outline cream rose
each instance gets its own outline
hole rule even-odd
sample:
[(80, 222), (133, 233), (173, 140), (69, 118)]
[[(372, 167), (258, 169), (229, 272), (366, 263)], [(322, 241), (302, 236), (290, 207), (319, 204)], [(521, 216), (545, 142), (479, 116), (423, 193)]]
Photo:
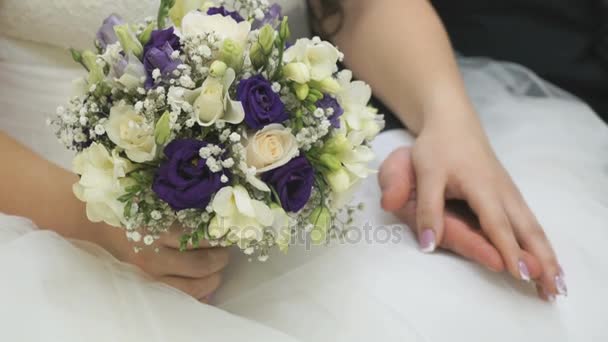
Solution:
[(154, 126), (148, 123), (144, 117), (136, 113), (133, 107), (128, 105), (118, 105), (111, 108), (109, 118), (105, 125), (105, 129), (110, 140), (125, 151), (130, 160), (140, 163), (153, 160), (156, 154), (156, 146), (154, 136)]
[(73, 185), (73, 191), (77, 198), (86, 203), (86, 209), (87, 217), (93, 222), (105, 222), (110, 225), (120, 227), (123, 221), (124, 204), (117, 199), (125, 193), (125, 189), (130, 181), (124, 176), (134, 168), (128, 160), (121, 158), (115, 150), (110, 154), (102, 144), (93, 143), (90, 147), (84, 150), (73, 159), (73, 171), (81, 176), (79, 181)]
[(297, 143), (295, 138), (289, 129), (280, 124), (271, 124), (258, 131), (248, 143), (246, 156), (248, 165), (256, 168), (258, 173), (266, 172), (277, 168), (286, 164), (299, 154)]

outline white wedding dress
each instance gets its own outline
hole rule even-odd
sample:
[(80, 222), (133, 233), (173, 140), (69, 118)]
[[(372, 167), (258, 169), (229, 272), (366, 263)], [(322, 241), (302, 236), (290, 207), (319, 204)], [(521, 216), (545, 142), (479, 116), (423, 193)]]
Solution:
[[(294, 247), (288, 256), (276, 256), (264, 265), (236, 255), (225, 278), (226, 284), (215, 296), (215, 307), (198, 303), (186, 295), (161, 284), (151, 282), (134, 267), (117, 262), (104, 250), (86, 242), (68, 241), (51, 232), (38, 230), (26, 219), (0, 214), (0, 341), (426, 341), (547, 341), (608, 342), (608, 127), (582, 102), (543, 82), (521, 67), (475, 59), (460, 60), (467, 86), (498, 155), (520, 187), (550, 237), (567, 274), (571, 295), (551, 306), (536, 299), (534, 289), (507, 276), (491, 274), (482, 268), (447, 253), (419, 254), (414, 238), (407, 228), (397, 230), (399, 239), (383, 243), (387, 227), (397, 226), (397, 219), (383, 213), (378, 206), (379, 191), (374, 178), (368, 179), (355, 200), (367, 203), (358, 225), (368, 222), (379, 232), (374, 243), (361, 243), (308, 250), (303, 246)], [(88, 47), (98, 25), (105, 16), (114, 11), (130, 19), (153, 14), (157, 1), (127, 0), (0, 0), (0, 128), (52, 161), (68, 167), (71, 157), (56, 141), (44, 123), (46, 114), (65, 101), (70, 92), (70, 81), (82, 71), (72, 64), (63, 49), (68, 46)], [(404, 130), (381, 133), (374, 145), (380, 162), (396, 146), (411, 144), (412, 139)], [(304, 1), (281, 1), (295, 22), (305, 23)], [(298, 32), (305, 34), (305, 26), (297, 24)]]

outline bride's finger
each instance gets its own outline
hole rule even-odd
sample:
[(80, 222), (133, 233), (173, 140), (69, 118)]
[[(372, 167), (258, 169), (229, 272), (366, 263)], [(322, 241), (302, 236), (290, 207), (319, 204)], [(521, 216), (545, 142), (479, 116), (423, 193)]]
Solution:
[(443, 220), (445, 200), (444, 198), (446, 179), (439, 171), (417, 167), (416, 172), (417, 176), (417, 185), (416, 198), (417, 202), (416, 213), (416, 228), (421, 250), (426, 253), (430, 253), (434, 251), (443, 237)]
[[(181, 240), (184, 233), (183, 228), (176, 225), (173, 225), (169, 231), (161, 235), (159, 239), (159, 243), (164, 246), (169, 247), (175, 249), (179, 249), (181, 246)], [(188, 249), (205, 248), (210, 248), (212, 247), (208, 241), (204, 240), (200, 240), (198, 246), (193, 246), (192, 244), (188, 243)]]
[(529, 266), (523, 256), (523, 252), (518, 243), (508, 216), (504, 209), (500, 200), (497, 196), (479, 189), (486, 189), (491, 187), (475, 185), (475, 191), (466, 192), (467, 202), (475, 213), (479, 219), (480, 225), (488, 238), (499, 251), (505, 263), (507, 269), (514, 278), (526, 281), (531, 281), (531, 276)]
[(532, 212), (520, 196), (513, 196), (515, 197), (506, 203), (507, 211), (511, 221), (513, 222), (517, 238), (523, 248), (534, 255), (539, 261), (542, 267), (543, 272), (539, 282), (547, 293), (551, 295), (567, 295), (567, 290), (564, 278), (556, 256), (546, 235), (543, 229)]
[(382, 191), (381, 205), (384, 210), (391, 212), (403, 207), (406, 203), (415, 188), (415, 178), (411, 159), (410, 148), (402, 147), (392, 152), (385, 160), (382, 164), (378, 177), (379, 184)]
[(167, 284), (184, 292), (198, 300), (203, 301), (210, 297), (219, 287), (221, 284), (222, 278), (221, 273), (218, 272), (203, 278), (194, 279), (172, 276), (166, 276), (158, 278), (159, 281)]
[(178, 250), (170, 248), (162, 248), (156, 255), (148, 258), (144, 267), (147, 272), (159, 276), (177, 276), (189, 278), (201, 278), (217, 272), (223, 269), (227, 266), (229, 259), (229, 250), (225, 248), (215, 248), (192, 250), (181, 252)]
[[(495, 272), (500, 272), (504, 270), (504, 264), (500, 255), (494, 246), (487, 241), (477, 229), (478, 224), (473, 219), (446, 210), (444, 217), (444, 233), (443, 238), (440, 243), (441, 247), (483, 266)], [(416, 227), (416, 201), (410, 201), (405, 207), (395, 213), (397, 217), (407, 224), (412, 227)]]

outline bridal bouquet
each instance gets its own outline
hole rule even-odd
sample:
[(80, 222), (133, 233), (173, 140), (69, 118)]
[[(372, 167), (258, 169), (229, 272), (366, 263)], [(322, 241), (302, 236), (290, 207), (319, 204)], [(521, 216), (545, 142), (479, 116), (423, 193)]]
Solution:
[(335, 46), (318, 38), (298, 40), (291, 45), (288, 18), (281, 16), (279, 5), (270, 6), (266, 0), (233, 0), (214, 3), (194, 0), (162, 0), (157, 18), (138, 23), (126, 23), (117, 15), (108, 16), (97, 33), (96, 52), (71, 50), (74, 59), (86, 69), (88, 76), (75, 81), (77, 95), (65, 106), (60, 106), (50, 122), (57, 130), (57, 136), (66, 147), (77, 151), (72, 167), (81, 178), (73, 187), (74, 194), (85, 203), (89, 220), (124, 228), (130, 241), (150, 245), (173, 225), (183, 228), (182, 249), (208, 239), (212, 245), (237, 245), (247, 254), (257, 253), (259, 260), (265, 260), (274, 246), (285, 251), (297, 232), (308, 232), (315, 243), (325, 242), (333, 229), (346, 223), (355, 208), (346, 201), (358, 182), (373, 172), (367, 166), (374, 156), (368, 144), (383, 127), (383, 119), (368, 104), (372, 90), (363, 82), (351, 80), (351, 71), (338, 71), (337, 63), (343, 56)]

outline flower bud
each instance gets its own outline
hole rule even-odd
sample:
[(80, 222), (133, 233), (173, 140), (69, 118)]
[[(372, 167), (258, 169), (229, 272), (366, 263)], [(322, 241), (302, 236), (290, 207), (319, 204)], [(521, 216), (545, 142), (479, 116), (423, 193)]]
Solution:
[(85, 50), (87, 51), (82, 52), (81, 57), (82, 64), (86, 67), (89, 72), (88, 81), (89, 84), (95, 84), (101, 82), (105, 77), (105, 73), (104, 75), (103, 69), (97, 62), (97, 57), (94, 53), (89, 50)]
[(227, 69), (227, 64), (221, 61), (217, 60), (211, 64), (209, 71), (210, 69), (210, 74), (212, 77), (221, 78), (223, 77)]
[(288, 18), (288, 16), (284, 16), (282, 21), (281, 24), (279, 32), (279, 36), (283, 42), (284, 42), (290, 38), (291, 34), (289, 27)]
[(323, 148), (323, 152), (329, 154), (336, 155), (345, 150), (349, 148), (349, 142), (344, 134), (336, 134), (324, 144)]
[(155, 141), (157, 145), (162, 146), (166, 144), (169, 140), (170, 134), (170, 113), (166, 110), (163, 115), (159, 119), (156, 124), (154, 132)]
[(222, 47), (220, 51), (220, 60), (224, 62), (228, 66), (236, 70), (237, 71), (241, 69), (244, 61), (243, 56), (243, 49), (241, 46), (231, 39), (225, 39), (223, 43)]
[(334, 94), (334, 95), (338, 93), (341, 89), (341, 87), (337, 80), (336, 80), (332, 77), (328, 77), (320, 81), (313, 81), (311, 82), (311, 86), (325, 93)]
[(253, 45), (250, 52), (250, 57), (252, 64), (256, 69), (260, 69), (261, 68), (265, 65), (267, 60), (267, 56), (264, 53), (262, 47), (258, 44), (253, 44)]
[(71, 54), (73, 60), (78, 63), (80, 64), (84, 64), (82, 62), (82, 56), (81, 52), (73, 48), (70, 48), (69, 50)]
[(283, 68), (283, 73), (286, 78), (301, 84), (304, 84), (310, 81), (310, 71), (307, 65), (303, 63), (299, 62), (295, 62), (287, 64)]
[(114, 30), (122, 47), (126, 54), (132, 53), (139, 58), (141, 58), (143, 51), (143, 47), (139, 40), (135, 37), (134, 33), (130, 29), (128, 24), (123, 24), (121, 25), (114, 26)]
[(350, 187), (351, 183), (349, 173), (343, 168), (341, 168), (336, 171), (330, 172), (325, 177), (329, 184), (336, 193), (341, 193), (347, 191)]
[(150, 39), (151, 38), (151, 34), (155, 27), (156, 23), (152, 22), (151, 22), (138, 37), (138, 38), (142, 45), (146, 45)]
[(332, 219), (331, 214), (327, 208), (323, 207), (319, 207), (314, 209), (309, 218), (310, 222), (314, 226), (310, 234), (312, 242), (318, 245), (323, 243), (327, 241), (327, 234), (332, 224)]
[(302, 101), (306, 99), (309, 93), (309, 86), (306, 84), (301, 84), (297, 83), (295, 84), (294, 85), (294, 89), (296, 93), (297, 98)]
[(341, 169), (342, 165), (340, 161), (334, 155), (325, 153), (319, 157), (319, 159), (322, 165), (327, 167), (329, 170), (333, 171), (337, 171)]
[(273, 46), (275, 38), (275, 31), (271, 26), (267, 24), (260, 31), (258, 38), (258, 42), (262, 49), (265, 55), (269, 55), (272, 51)]

